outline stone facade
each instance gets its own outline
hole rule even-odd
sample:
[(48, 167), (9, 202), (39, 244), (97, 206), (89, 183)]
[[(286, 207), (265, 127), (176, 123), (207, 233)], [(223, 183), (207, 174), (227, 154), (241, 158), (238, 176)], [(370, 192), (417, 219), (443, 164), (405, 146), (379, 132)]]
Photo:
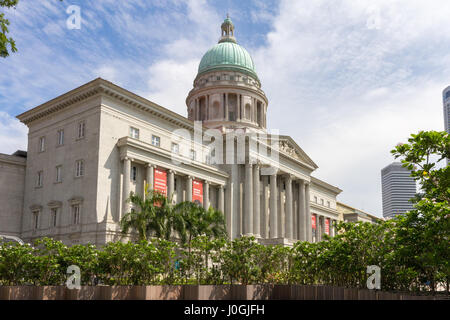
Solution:
[(384, 219), (373, 215), (345, 204), (340, 202), (337, 202), (337, 210), (339, 213), (339, 220), (345, 221), (348, 222), (363, 222), (376, 223), (384, 220)]
[(23, 201), (25, 185), (25, 180), (26, 158), (22, 156), (0, 154), (0, 234), (15, 236), (21, 236), (21, 230), (20, 226), (22, 217)]
[[(187, 118), (173, 112), (101, 78), (96, 79), (17, 116), (29, 128), (27, 160), (9, 156), (0, 156), (0, 175), (5, 192), (1, 193), (0, 203), (13, 207), (16, 211), (2, 210), (0, 232), (18, 235), (27, 241), (44, 236), (56, 238), (68, 244), (91, 243), (99, 245), (121, 239), (119, 221), (130, 208), (126, 201), (131, 191), (143, 195), (145, 186), (157, 188), (157, 178), (173, 202), (194, 201), (195, 188), (200, 185), (203, 192), (201, 202), (205, 208), (212, 206), (224, 212), (229, 237), (233, 239), (245, 235), (253, 235), (262, 243), (291, 245), (295, 240), (320, 241), (325, 233), (334, 235), (334, 222), (340, 219), (336, 199), (340, 189), (311, 176), (317, 166), (291, 137), (268, 133), (266, 119), (268, 102), (247, 53), (244, 66), (227, 56), (219, 58), (231, 59), (222, 66), (220, 61), (199, 73), (187, 98)], [(222, 26), (222, 42), (235, 42), (231, 20), (227, 19)], [(11, 183), (21, 179), (21, 183)]]

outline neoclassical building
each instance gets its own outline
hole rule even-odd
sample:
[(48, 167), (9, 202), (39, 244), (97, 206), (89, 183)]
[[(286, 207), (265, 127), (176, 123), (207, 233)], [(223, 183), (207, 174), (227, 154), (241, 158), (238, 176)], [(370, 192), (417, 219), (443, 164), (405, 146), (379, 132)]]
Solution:
[(219, 42), (202, 57), (193, 86), (186, 99), (187, 118), (101, 78), (96, 79), (21, 114), (17, 118), (29, 128), (27, 152), (0, 156), (0, 233), (18, 236), (27, 241), (47, 235), (69, 244), (90, 243), (99, 245), (121, 238), (119, 220), (130, 208), (126, 201), (131, 191), (143, 195), (146, 185), (167, 194), (174, 202), (195, 201), (206, 207), (212, 206), (225, 213), (228, 234), (231, 239), (245, 235), (253, 235), (263, 244), (280, 244), (289, 245), (298, 240), (319, 241), (324, 233), (334, 235), (334, 223), (340, 219), (336, 198), (342, 190), (311, 176), (317, 166), (291, 137), (277, 134), (267, 128), (267, 113), (269, 102), (263, 90), (251, 56), (235, 39), (233, 22), (228, 17), (221, 26), (222, 33)]

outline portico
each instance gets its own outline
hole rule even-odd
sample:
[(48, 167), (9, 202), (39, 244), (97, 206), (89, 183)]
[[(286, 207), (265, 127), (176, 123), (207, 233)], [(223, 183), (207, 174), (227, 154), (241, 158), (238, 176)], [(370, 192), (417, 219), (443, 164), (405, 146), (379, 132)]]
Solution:
[[(215, 167), (179, 156), (179, 161), (174, 161), (173, 155), (164, 151), (159, 148), (145, 142), (129, 137), (124, 137), (119, 140), (117, 144), (120, 150), (120, 156), (122, 164), (121, 203), (121, 216), (129, 210), (129, 204), (125, 201), (129, 196), (131, 190), (130, 186), (132, 179), (130, 173), (133, 165), (137, 165), (141, 168), (145, 168), (145, 179), (140, 180), (140, 186), (135, 188), (135, 192), (144, 196), (144, 189), (146, 184), (150, 189), (159, 191), (166, 194), (175, 203), (179, 203), (183, 201), (193, 201), (193, 182), (197, 181), (202, 183), (203, 198), (201, 201), (206, 210), (210, 205), (219, 210), (224, 207), (224, 189), (228, 177), (227, 173), (221, 171)], [(155, 169), (164, 172), (166, 177), (165, 188), (159, 188), (155, 178)]]

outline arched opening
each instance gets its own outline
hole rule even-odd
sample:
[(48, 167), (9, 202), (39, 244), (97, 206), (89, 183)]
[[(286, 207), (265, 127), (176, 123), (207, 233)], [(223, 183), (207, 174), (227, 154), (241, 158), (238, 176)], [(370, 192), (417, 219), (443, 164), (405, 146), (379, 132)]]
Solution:
[(228, 120), (231, 121), (235, 121), (236, 119), (237, 100), (237, 95), (235, 94), (229, 94), (228, 99)]
[(257, 103), (257, 122), (259, 126), (262, 126), (262, 104), (259, 100)]
[(212, 111), (213, 119), (219, 119), (220, 117), (220, 103), (219, 101), (215, 101), (213, 102)]
[(207, 98), (203, 97), (199, 99), (200, 115), (200, 120), (202, 121), (207, 120), (207, 112), (206, 99)]
[(251, 106), (248, 102), (245, 106), (245, 119), (250, 120), (251, 118)]

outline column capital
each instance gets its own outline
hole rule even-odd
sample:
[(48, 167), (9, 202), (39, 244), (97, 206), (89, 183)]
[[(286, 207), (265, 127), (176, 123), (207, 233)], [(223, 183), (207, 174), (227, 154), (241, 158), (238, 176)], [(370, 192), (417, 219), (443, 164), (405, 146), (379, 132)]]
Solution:
[(295, 180), (295, 176), (291, 174), (287, 173), (282, 176), (287, 180), (290, 180), (291, 181)]
[(122, 159), (123, 161), (127, 161), (128, 160), (132, 161), (132, 159), (130, 157), (126, 156), (125, 155)]
[(210, 182), (208, 180), (204, 180), (204, 184), (208, 184), (209, 186)]

